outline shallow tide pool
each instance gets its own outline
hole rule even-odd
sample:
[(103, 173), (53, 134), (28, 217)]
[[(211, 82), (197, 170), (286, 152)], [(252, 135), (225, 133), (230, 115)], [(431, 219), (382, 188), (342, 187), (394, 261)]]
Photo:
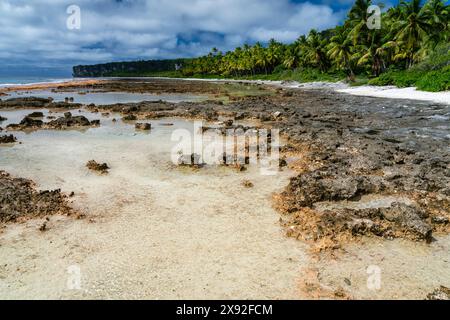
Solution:
[[(198, 170), (176, 167), (171, 160), (171, 153), (176, 142), (171, 139), (172, 131), (179, 129), (193, 130), (193, 122), (168, 118), (150, 122), (153, 129), (149, 132), (135, 131), (134, 122), (111, 121), (115, 114), (103, 118), (100, 114), (72, 111), (74, 115), (82, 114), (91, 119), (101, 119), (102, 126), (81, 131), (73, 130), (42, 130), (31, 132), (12, 132), (21, 143), (0, 147), (0, 168), (16, 176), (33, 179), (41, 190), (61, 188), (66, 193), (74, 192), (73, 207), (86, 214), (86, 219), (50, 217), (48, 232), (41, 233), (36, 226), (39, 220), (19, 225), (10, 225), (0, 237), (0, 261), (7, 266), (0, 269), (0, 297), (5, 298), (202, 298), (299, 298), (297, 287), (300, 268), (307, 262), (304, 246), (292, 239), (285, 238), (278, 222), (279, 214), (271, 207), (271, 194), (283, 189), (292, 173), (288, 171), (281, 171), (275, 176), (263, 176), (258, 169), (250, 167), (246, 172), (219, 166), (207, 166)], [(80, 291), (67, 289), (67, 268), (75, 265), (81, 269), (83, 279)], [(90, 159), (107, 163), (112, 168), (106, 176), (89, 171), (85, 166)], [(8, 120), (1, 125), (19, 121), (32, 110), (0, 111)], [(246, 188), (241, 184), (245, 178), (253, 182), (254, 188)]]

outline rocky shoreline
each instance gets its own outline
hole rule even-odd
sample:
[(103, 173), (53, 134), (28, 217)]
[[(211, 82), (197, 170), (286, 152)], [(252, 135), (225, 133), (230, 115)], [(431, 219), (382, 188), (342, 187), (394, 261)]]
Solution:
[[(118, 104), (101, 106), (90, 105), (86, 108), (93, 112), (118, 112), (131, 121), (176, 117), (214, 121), (221, 119), (257, 121), (264, 128), (278, 128), (290, 143), (281, 150), (285, 156), (295, 155), (299, 160), (289, 162), (289, 166), (298, 173), (283, 192), (275, 197), (275, 204), (281, 213), (281, 222), (289, 236), (314, 242), (321, 248), (339, 248), (345, 239), (358, 238), (364, 235), (391, 239), (399, 237), (429, 242), (433, 240), (433, 233), (450, 231), (450, 160), (448, 116), (449, 106), (427, 102), (363, 97), (336, 93), (329, 90), (286, 89), (256, 84), (241, 84), (268, 94), (245, 96), (235, 96), (225, 91), (220, 83), (167, 80), (131, 80), (105, 81), (84, 86), (64, 86), (65, 90), (78, 90), (86, 87), (103, 92), (199, 93), (212, 95), (213, 99), (201, 102), (168, 103), (162, 101)], [(0, 109), (9, 108), (81, 108), (74, 103), (55, 103), (48, 99), (32, 98), (21, 98), (0, 101)], [(11, 129), (39, 128), (62, 128), (77, 125), (98, 125), (68, 116), (40, 125), (30, 120)], [(379, 196), (382, 204), (363, 203), (362, 197)], [(225, 94), (229, 99), (228, 104), (217, 98)], [(322, 208), (321, 203), (328, 203), (328, 208)]]

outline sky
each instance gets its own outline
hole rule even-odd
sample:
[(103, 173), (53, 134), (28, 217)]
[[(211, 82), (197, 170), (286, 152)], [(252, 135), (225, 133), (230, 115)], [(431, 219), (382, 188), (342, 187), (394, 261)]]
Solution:
[[(223, 51), (230, 50), (245, 43), (266, 42), (272, 38), (284, 42), (291, 42), (313, 28), (321, 30), (333, 27), (344, 20), (354, 0), (151, 0), (0, 0), (0, 76), (44, 74), (51, 75), (70, 75), (72, 66), (80, 64), (91, 64), (120, 61), (159, 59), (199, 56), (208, 53), (213, 46)], [(76, 11), (68, 10), (72, 4), (80, 9), (79, 19)]]

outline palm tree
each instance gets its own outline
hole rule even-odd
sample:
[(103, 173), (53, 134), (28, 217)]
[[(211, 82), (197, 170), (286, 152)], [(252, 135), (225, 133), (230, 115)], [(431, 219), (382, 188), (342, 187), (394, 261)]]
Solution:
[(295, 44), (287, 47), (287, 49), (285, 50), (283, 62), (283, 66), (288, 69), (292, 69), (297, 67), (299, 61), (298, 56), (296, 52)]
[(434, 47), (441, 41), (448, 41), (449, 32), (450, 26), (450, 5), (445, 5), (444, 1), (440, 0), (430, 0), (423, 6), (424, 14), (424, 19), (427, 20), (430, 25), (432, 33), (429, 36), (430, 44)]
[(304, 34), (298, 38), (294, 44), (296, 54), (297, 54), (299, 62), (298, 61), (299, 66), (300, 66), (304, 67), (308, 65), (308, 62), (306, 56), (307, 48), (308, 44), (307, 43), (307, 38)]
[[(378, 76), (386, 69), (386, 63), (388, 60), (390, 53), (389, 47), (382, 45), (381, 36), (374, 37), (370, 45), (359, 45), (354, 48), (355, 52), (353, 58), (357, 60), (357, 65), (361, 67), (363, 66), (370, 65), (373, 75)], [(376, 35), (380, 35), (377, 32)]]
[(371, 0), (356, 0), (348, 15), (347, 27), (351, 29), (348, 36), (353, 40), (354, 45), (361, 41), (364, 43), (368, 43), (367, 35), (369, 30), (367, 27), (367, 23), (369, 16), (368, 9), (371, 4)]
[(328, 52), (329, 57), (334, 61), (338, 67), (349, 72), (350, 79), (354, 79), (354, 74), (353, 69), (351, 64), (352, 60), (353, 48), (352, 43), (347, 34), (343, 32), (342, 27), (337, 30), (336, 35), (331, 38), (331, 42), (328, 46), (329, 51)]
[(268, 74), (268, 69), (269, 61), (268, 61), (265, 48), (260, 44), (262, 43), (257, 42), (254, 47), (254, 52), (256, 61), (256, 65), (260, 68), (265, 71), (266, 74)]
[(270, 71), (273, 71), (274, 67), (278, 65), (280, 63), (282, 50), (281, 49), (281, 43), (280, 43), (274, 40), (276, 39), (271, 39), (268, 46), (266, 50), (267, 58), (267, 63), (268, 61)]
[(317, 31), (313, 29), (310, 32), (306, 40), (305, 47), (304, 46), (305, 53), (305, 57), (308, 62), (314, 66), (316, 66), (323, 72), (327, 70), (328, 66), (327, 56), (324, 48), (325, 46), (325, 42)]
[(394, 40), (397, 44), (397, 53), (394, 58), (397, 60), (406, 59), (407, 68), (410, 68), (418, 58), (418, 54), (420, 49), (420, 45), (427, 40), (428, 34), (432, 32), (430, 23), (426, 11), (421, 5), (419, 0), (412, 0), (409, 2), (402, 0), (399, 5), (401, 14), (397, 21), (391, 26), (394, 33)]
[(239, 76), (273, 72), (274, 68), (280, 64), (287, 68), (311, 67), (318, 68), (323, 72), (329, 68), (331, 59), (334, 67), (344, 70), (352, 77), (356, 71), (371, 69), (373, 75), (377, 76), (390, 66), (403, 67), (408, 68), (435, 49), (436, 44), (447, 43), (450, 37), (450, 6), (446, 4), (445, 0), (428, 0), (425, 5), (421, 7), (421, 0), (402, 1), (382, 15), (383, 21), (381, 30), (368, 30), (367, 23), (369, 17), (368, 8), (372, 4), (372, 0), (357, 0), (348, 15), (347, 19), (342, 26), (327, 30), (320, 33), (315, 30), (311, 30), (308, 36), (301, 36), (292, 44), (284, 45), (272, 39), (266, 48), (260, 42), (252, 46), (247, 44), (225, 54), (214, 48), (205, 56), (193, 59), (183, 69), (183, 73), (190, 74), (217, 74)]

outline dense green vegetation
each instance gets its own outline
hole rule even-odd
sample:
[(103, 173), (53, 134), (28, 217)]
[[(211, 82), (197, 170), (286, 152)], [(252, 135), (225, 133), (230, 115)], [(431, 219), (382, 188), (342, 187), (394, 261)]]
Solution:
[[(369, 84), (377, 85), (416, 86), (421, 90), (440, 91), (449, 89), (450, 41), (450, 7), (444, 0), (428, 0), (423, 3), (419, 0), (400, 1), (397, 6), (393, 7), (381, 14), (381, 28), (369, 29), (368, 25), (373, 17), (373, 12), (367, 9), (372, 5), (372, 0), (356, 0), (343, 24), (334, 28), (320, 32), (312, 29), (308, 35), (302, 35), (292, 44), (283, 44), (273, 39), (266, 45), (259, 43), (252, 45), (246, 44), (233, 50), (224, 53), (214, 47), (207, 56), (189, 59), (128, 62), (89, 66), (74, 66), (74, 76), (155, 76), (178, 77), (252, 79), (272, 80), (293, 80), (301, 82), (346, 80), (354, 85)], [(175, 70), (175, 65), (184, 67), (180, 70)]]
[(436, 48), (432, 54), (423, 61), (413, 66), (407, 70), (392, 70), (382, 74), (377, 78), (370, 80), (368, 84), (377, 85), (393, 85), (400, 87), (416, 86), (418, 89), (428, 91), (441, 91), (450, 90), (450, 44), (442, 44)]
[(175, 60), (156, 60), (142, 61), (120, 62), (115, 62), (103, 64), (91, 65), (81, 65), (73, 67), (73, 75), (79, 77), (111, 77), (118, 76), (116, 77), (125, 76), (153, 76), (157, 75), (164, 76), (176, 75), (175, 71), (171, 72), (168, 70), (174, 70), (176, 65), (183, 65), (188, 60), (184, 59), (177, 59)]
[(423, 90), (436, 91), (449, 89), (449, 66), (450, 6), (441, 0), (427, 0), (423, 6), (419, 0), (403, 1), (381, 14), (381, 29), (368, 29), (367, 23), (373, 14), (367, 10), (373, 1), (367, 0), (356, 0), (343, 25), (323, 32), (312, 31), (306, 36), (301, 36), (292, 44), (283, 44), (273, 39), (265, 46), (258, 42), (253, 46), (246, 44), (224, 54), (214, 47), (208, 55), (187, 61), (182, 71), (183, 76), (204, 77), (208, 76), (258, 79), (310, 81), (326, 80), (331, 81), (346, 79), (357, 84), (366, 83), (368, 79), (372, 78), (369, 83), (377, 85), (417, 86)]

